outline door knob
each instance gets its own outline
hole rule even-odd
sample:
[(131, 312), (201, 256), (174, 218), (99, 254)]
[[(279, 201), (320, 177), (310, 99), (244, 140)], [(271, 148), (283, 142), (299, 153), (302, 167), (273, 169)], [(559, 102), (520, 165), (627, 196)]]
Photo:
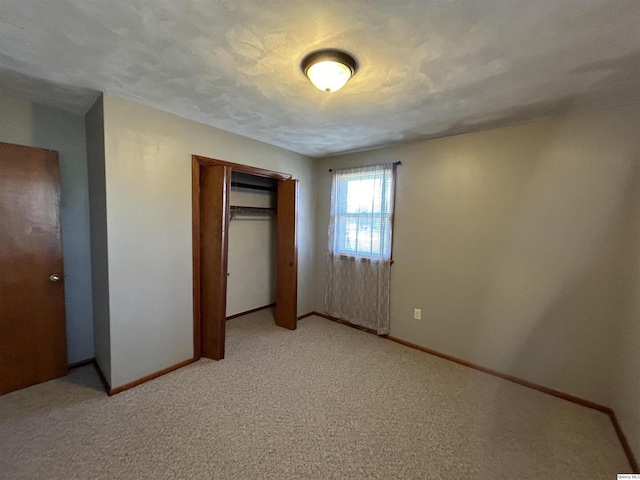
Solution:
[(56, 274), (52, 274), (49, 278), (50, 281), (53, 282), (58, 282), (60, 280), (60, 276)]

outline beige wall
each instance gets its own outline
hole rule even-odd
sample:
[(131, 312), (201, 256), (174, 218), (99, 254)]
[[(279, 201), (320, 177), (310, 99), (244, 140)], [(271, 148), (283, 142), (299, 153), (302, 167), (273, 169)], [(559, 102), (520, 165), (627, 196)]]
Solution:
[(313, 161), (301, 155), (210, 127), (109, 95), (104, 96), (105, 147), (111, 346), (111, 371), (112, 387), (117, 387), (151, 373), (192, 357), (193, 347), (191, 200), (191, 155), (196, 154), (291, 174), (300, 181), (298, 232), (299, 264), (299, 313), (305, 313), (312, 308), (312, 295), (315, 212), (315, 185)]
[[(638, 461), (640, 458), (640, 274), (640, 171), (637, 170), (630, 174), (634, 187), (629, 193), (629, 201), (626, 205), (623, 215), (626, 220), (622, 227), (624, 243), (620, 245), (621, 257), (624, 257), (620, 263), (620, 279), (625, 288), (620, 295), (620, 301), (625, 314), (620, 316), (618, 324), (612, 322), (610, 326), (619, 340), (611, 359), (611, 370), (616, 382), (612, 393), (612, 401), (610, 405), (614, 410)], [(635, 157), (640, 161), (640, 153)]]
[(94, 357), (93, 340), (89, 222), (89, 211), (84, 120), (82, 116), (76, 115), (51, 107), (0, 95), (0, 141), (22, 145), (56, 150), (59, 155), (61, 206), (61, 230), (63, 246), (68, 362), (73, 363)]
[[(640, 455), (639, 331), (638, 326), (638, 179), (640, 107), (636, 105), (575, 115), (523, 125), (329, 158), (317, 162), (316, 296), (315, 308), (321, 312), (330, 192), (330, 168), (402, 161), (398, 176), (392, 276), (391, 335), (488, 367), (615, 408), (631, 441)], [(422, 308), (422, 320), (413, 320), (413, 308)]]

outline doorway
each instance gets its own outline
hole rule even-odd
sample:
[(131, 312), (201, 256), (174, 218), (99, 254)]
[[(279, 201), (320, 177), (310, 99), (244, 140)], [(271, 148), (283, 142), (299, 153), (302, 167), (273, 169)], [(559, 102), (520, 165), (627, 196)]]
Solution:
[(260, 310), (274, 307), (276, 302), (276, 278), (277, 218), (277, 180), (233, 171), (232, 176), (230, 199), (230, 214), (228, 252), (227, 295), (226, 312), (227, 321)]
[(276, 227), (277, 235), (275, 288), (276, 292), (275, 324), (284, 328), (295, 330), (297, 323), (297, 260), (296, 227), (298, 180), (291, 179), (291, 175), (229, 162), (193, 155), (192, 160), (193, 263), (194, 339), (194, 355), (196, 359), (203, 357), (219, 360), (224, 358), (227, 289), (229, 225), (231, 208), (230, 197), (232, 174), (238, 172), (273, 179), (277, 182)]

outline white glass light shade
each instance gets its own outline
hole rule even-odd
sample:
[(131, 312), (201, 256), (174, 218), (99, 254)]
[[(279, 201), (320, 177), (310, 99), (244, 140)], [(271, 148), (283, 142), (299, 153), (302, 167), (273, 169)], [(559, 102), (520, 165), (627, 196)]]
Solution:
[(302, 72), (308, 77), (314, 86), (325, 92), (333, 92), (341, 89), (356, 72), (358, 67), (356, 61), (353, 56), (343, 51), (332, 49), (326, 49), (313, 52), (309, 54), (302, 60), (301, 65)]
[(314, 86), (323, 91), (328, 92), (334, 92), (340, 89), (345, 85), (352, 75), (352, 70), (346, 65), (339, 62), (327, 60), (315, 63), (308, 68), (306, 73)]

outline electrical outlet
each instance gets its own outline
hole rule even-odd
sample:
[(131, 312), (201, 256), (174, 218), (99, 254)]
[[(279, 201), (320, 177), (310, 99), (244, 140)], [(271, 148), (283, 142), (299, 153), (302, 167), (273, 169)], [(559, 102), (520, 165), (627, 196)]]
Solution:
[(414, 308), (414, 319), (419, 320), (421, 319), (421, 309)]

